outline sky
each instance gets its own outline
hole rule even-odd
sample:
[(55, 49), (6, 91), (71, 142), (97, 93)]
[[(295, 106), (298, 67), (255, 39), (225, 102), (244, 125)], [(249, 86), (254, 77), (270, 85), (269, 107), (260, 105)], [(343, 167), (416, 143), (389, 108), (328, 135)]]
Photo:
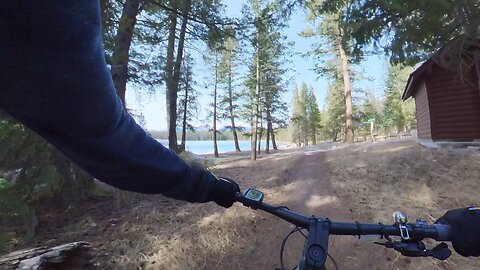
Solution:
[[(292, 15), (290, 19), (288, 28), (283, 31), (288, 40), (294, 42), (293, 54), (288, 65), (289, 73), (286, 77), (288, 80), (288, 90), (283, 97), (286, 102), (290, 104), (292, 97), (295, 82), (299, 85), (303, 82), (312, 87), (319, 103), (320, 109), (324, 107), (328, 83), (327, 78), (320, 76), (313, 71), (314, 65), (313, 59), (309, 59), (301, 56), (301, 54), (311, 50), (315, 39), (308, 39), (298, 36), (299, 32), (309, 27), (309, 23), (305, 20), (306, 16), (304, 10), (296, 10)], [(135, 112), (142, 112), (145, 120), (145, 127), (150, 130), (167, 130), (165, 92), (164, 86), (160, 86), (155, 94), (147, 96), (137, 94), (144, 91), (137, 91), (140, 89), (135, 89), (138, 85), (128, 84), (126, 96), (127, 107), (131, 109)], [(372, 89), (377, 96), (383, 92), (383, 83), (386, 76), (385, 65), (386, 59), (382, 56), (370, 56), (355, 69), (372, 80), (367, 80), (354, 82), (353, 88)], [(198, 90), (203, 93), (200, 99), (200, 111), (198, 119), (194, 120), (194, 126), (203, 126), (208, 118), (207, 108), (211, 98), (203, 87), (204, 83), (204, 78), (208, 77), (208, 72), (199, 53), (191, 52), (195, 62), (194, 69), (194, 78), (198, 83)], [(225, 0), (226, 15), (230, 17), (240, 17), (241, 6), (246, 1), (232, 0)]]

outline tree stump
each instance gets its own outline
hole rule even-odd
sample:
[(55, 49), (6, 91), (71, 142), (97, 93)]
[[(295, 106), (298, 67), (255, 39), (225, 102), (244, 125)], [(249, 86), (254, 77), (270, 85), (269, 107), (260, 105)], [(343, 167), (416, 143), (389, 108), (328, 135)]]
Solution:
[(2, 256), (0, 256), (0, 269), (17, 270), (45, 270), (68, 269), (95, 269), (91, 263), (93, 257), (90, 253), (89, 242), (73, 242), (53, 247), (41, 247), (16, 251)]

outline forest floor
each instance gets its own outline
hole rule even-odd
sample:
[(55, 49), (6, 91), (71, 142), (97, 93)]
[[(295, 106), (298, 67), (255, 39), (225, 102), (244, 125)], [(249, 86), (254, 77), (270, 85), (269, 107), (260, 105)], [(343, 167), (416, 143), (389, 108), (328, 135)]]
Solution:
[[(216, 174), (235, 179), (241, 187), (255, 187), (265, 192), (266, 202), (287, 206), (294, 211), (321, 216), (340, 221), (380, 222), (392, 224), (392, 212), (399, 210), (407, 214), (412, 221), (418, 218), (432, 222), (447, 210), (479, 203), (480, 180), (480, 151), (470, 149), (429, 149), (408, 140), (371, 143), (359, 143), (354, 145), (334, 144), (324, 144), (302, 148), (284, 149), (268, 155), (262, 154), (256, 162), (249, 160), (249, 153), (223, 155), (219, 158), (204, 157), (213, 164), (211, 168)], [(39, 225), (33, 245), (56, 244), (79, 240), (91, 242), (94, 250), (95, 262), (99, 269), (271, 269), (279, 267), (280, 246), (284, 236), (293, 228), (288, 223), (268, 214), (250, 209), (238, 204), (226, 210), (212, 203), (204, 204), (189, 204), (157, 196), (143, 196), (135, 201), (132, 207), (116, 211), (111, 199), (91, 201), (75, 208), (62, 209), (55, 205), (45, 203), (39, 211)], [(409, 258), (400, 256), (395, 252), (373, 244), (371, 239), (358, 239), (351, 236), (331, 236), (329, 251), (337, 262), (339, 269), (480, 269), (480, 260), (461, 257), (455, 254), (447, 261), (441, 262), (426, 258)], [(302, 235), (293, 235), (286, 246), (285, 260), (288, 267), (293, 267), (300, 257), (303, 244)], [(327, 269), (334, 269), (330, 259), (327, 264)]]

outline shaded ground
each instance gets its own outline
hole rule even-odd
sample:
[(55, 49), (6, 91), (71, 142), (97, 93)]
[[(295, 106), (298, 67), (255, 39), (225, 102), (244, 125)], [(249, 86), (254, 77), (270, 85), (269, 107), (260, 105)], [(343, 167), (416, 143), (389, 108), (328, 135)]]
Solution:
[[(396, 210), (404, 211), (411, 219), (422, 218), (431, 222), (449, 209), (478, 203), (480, 155), (478, 151), (469, 150), (427, 149), (409, 141), (365, 143), (350, 146), (326, 144), (309, 148), (283, 150), (261, 158), (256, 162), (248, 160), (248, 153), (240, 155), (229, 154), (215, 160), (214, 173), (235, 179), (242, 187), (256, 187), (266, 192), (266, 201), (274, 204), (285, 205), (295, 211), (325, 216), (338, 221), (351, 221), (392, 223), (391, 213)], [(73, 209), (60, 209), (55, 205), (43, 205), (48, 211), (42, 211), (35, 245), (56, 244), (77, 240), (90, 241), (95, 249), (96, 263), (99, 269), (273, 269), (279, 266), (280, 242), (292, 227), (275, 217), (237, 205), (226, 210), (213, 204), (188, 204), (156, 196), (146, 196), (137, 200), (133, 208), (115, 212), (111, 200), (91, 202)], [(445, 263), (423, 258), (406, 258), (367, 241), (349, 237), (331, 237), (330, 252), (341, 269), (480, 269), (480, 261), (476, 259), (467, 259), (454, 255)], [(296, 235), (287, 243), (286, 260), (288, 266), (293, 267), (299, 259), (303, 242), (302, 235)], [(329, 261), (327, 269), (334, 269)]]

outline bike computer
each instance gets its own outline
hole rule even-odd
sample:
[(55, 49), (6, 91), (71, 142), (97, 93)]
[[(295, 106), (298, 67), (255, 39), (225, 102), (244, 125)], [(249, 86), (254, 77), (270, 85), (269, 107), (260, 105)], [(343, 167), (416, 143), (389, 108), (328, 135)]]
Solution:
[(253, 205), (257, 205), (262, 203), (264, 197), (264, 193), (260, 191), (254, 189), (248, 188), (243, 192), (243, 196), (249, 204)]

